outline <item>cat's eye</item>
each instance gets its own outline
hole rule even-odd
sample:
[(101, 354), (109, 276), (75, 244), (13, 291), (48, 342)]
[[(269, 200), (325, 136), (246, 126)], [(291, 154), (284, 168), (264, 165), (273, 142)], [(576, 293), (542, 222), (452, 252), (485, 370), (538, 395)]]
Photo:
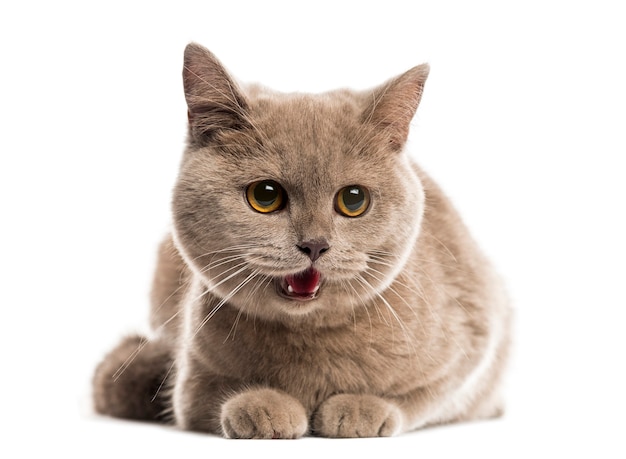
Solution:
[(286, 194), (281, 185), (274, 181), (270, 180), (264, 180), (250, 184), (246, 191), (246, 198), (250, 206), (255, 210), (261, 213), (268, 213), (280, 210), (286, 205)]
[(341, 189), (337, 194), (335, 201), (335, 210), (342, 215), (349, 217), (357, 217), (363, 215), (369, 207), (370, 201), (370, 196), (367, 189), (358, 185), (352, 185)]

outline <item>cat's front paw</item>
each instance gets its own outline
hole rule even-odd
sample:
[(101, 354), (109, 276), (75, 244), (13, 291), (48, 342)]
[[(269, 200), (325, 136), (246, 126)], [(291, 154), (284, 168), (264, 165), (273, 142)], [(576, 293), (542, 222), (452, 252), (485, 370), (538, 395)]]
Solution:
[(301, 437), (307, 432), (308, 422), (305, 410), (300, 402), (287, 394), (271, 389), (256, 389), (246, 391), (234, 396), (224, 403), (221, 410), (221, 420), (222, 430), (227, 438), (279, 438), (288, 439)]
[(368, 395), (339, 394), (329, 398), (320, 406), (313, 420), (313, 429), (319, 435), (329, 437), (378, 437), (391, 436), (400, 432), (401, 426), (401, 413), (398, 407), (379, 397)]

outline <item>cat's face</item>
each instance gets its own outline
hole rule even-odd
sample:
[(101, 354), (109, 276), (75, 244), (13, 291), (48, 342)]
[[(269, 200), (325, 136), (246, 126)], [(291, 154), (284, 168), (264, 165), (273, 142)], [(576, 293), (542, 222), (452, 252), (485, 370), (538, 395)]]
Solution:
[(173, 201), (175, 236), (179, 249), (192, 269), (216, 295), (248, 314), (273, 319), (312, 315), (344, 317), (384, 290), (402, 267), (419, 231), (424, 199), (421, 185), (401, 148), (407, 132), (397, 133), (387, 113), (380, 114), (371, 108), (373, 93), (336, 92), (320, 95), (284, 95), (252, 88), (244, 95), (224, 73), (203, 67), (213, 57), (200, 48), (196, 54), (186, 56), (186, 71), (201, 75), (202, 96), (192, 97), (196, 89), (186, 79), (186, 90), (190, 111), (190, 142), (184, 157)]

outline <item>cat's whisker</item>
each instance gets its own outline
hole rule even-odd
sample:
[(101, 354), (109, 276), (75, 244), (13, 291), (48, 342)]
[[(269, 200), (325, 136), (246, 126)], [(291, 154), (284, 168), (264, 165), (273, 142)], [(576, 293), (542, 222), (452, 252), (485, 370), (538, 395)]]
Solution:
[[(137, 347), (112, 376), (115, 382), (120, 377), (132, 363), (150, 341), (147, 338), (143, 337)], [(178, 308), (175, 313), (170, 316), (170, 318), (165, 321), (156, 328), (154, 330), (154, 335), (158, 336), (161, 330), (165, 328), (170, 323), (182, 312), (182, 309)], [(178, 292), (181, 288), (190, 286), (188, 281), (180, 286), (162, 302), (159, 306), (154, 309), (155, 312), (160, 310), (173, 295)]]
[[(243, 301), (244, 304), (248, 305), (255, 295), (260, 287), (265, 281), (270, 276), (262, 275), (257, 278), (256, 283), (252, 287)], [(232, 338), (234, 341), (236, 329), (241, 316), (242, 316), (244, 309), (248, 308), (239, 308), (238, 312), (231, 328), (229, 332), (224, 340), (225, 343), (232, 334)]]
[(195, 330), (192, 335), (187, 339), (193, 340), (200, 331), (211, 319), (217, 312), (227, 301), (222, 300), (216, 304), (213, 308), (203, 319), (197, 326)]
[(400, 258), (400, 255), (394, 252), (380, 249), (369, 249), (367, 253), (371, 253), (383, 256), (387, 256), (393, 258)]
[(223, 271), (216, 275), (211, 277), (212, 282), (216, 280), (232, 271), (238, 270), (230, 274), (225, 278), (216, 283), (212, 283), (210, 287), (210, 291), (214, 291), (215, 289), (235, 276), (246, 270), (248, 266), (248, 262), (242, 262)]
[(436, 266), (440, 266), (447, 269), (457, 271), (461, 273), (467, 274), (468, 272), (462, 269), (458, 266), (453, 266), (443, 263), (437, 262), (433, 260), (424, 258), (415, 257), (414, 260), (424, 263), (428, 263)]
[[(365, 272), (369, 273), (373, 277), (379, 282), (384, 282), (386, 275), (382, 272), (376, 269), (371, 266), (367, 266)], [(393, 289), (392, 285), (394, 283), (406, 288), (408, 290), (416, 294), (420, 294), (409, 286), (404, 283), (400, 280), (400, 276), (397, 277), (393, 279), (393, 283), (386, 289)], [(371, 273), (375, 273), (381, 276), (379, 277), (374, 275)], [(404, 303), (411, 308), (414, 307), (406, 303)], [(394, 291), (394, 293), (398, 293)]]
[[(377, 255), (377, 251), (373, 251), (369, 252), (368, 255), (372, 261), (378, 264), (381, 264), (393, 267), (395, 264), (386, 260), (385, 257), (393, 258), (397, 260), (401, 258), (397, 255), (391, 254)], [(420, 261), (424, 263), (428, 263), (450, 269), (463, 272), (458, 266), (453, 266), (426, 258), (421, 258), (415, 257), (414, 260)]]
[(225, 304), (238, 292), (252, 279), (259, 273), (255, 271), (251, 274), (245, 279), (218, 303), (204, 319), (200, 323), (192, 337), (194, 337), (213, 317), (221, 307)]
[(192, 258), (194, 262), (202, 258), (211, 257), (212, 260), (216, 255), (232, 252), (243, 252), (254, 248), (257, 246), (254, 244), (238, 244), (240, 245), (235, 245), (227, 247), (220, 249), (203, 252), (203, 253)]
[[(385, 324), (391, 328), (392, 337), (392, 341), (395, 341), (394, 332), (393, 321), (391, 320), (392, 312), (395, 313), (384, 297), (361, 275), (358, 275), (356, 278), (364, 287), (372, 292), (375, 297), (381, 299), (387, 310), (389, 321), (385, 319), (383, 314), (379, 309), (376, 301), (372, 301), (376, 308), (380, 318), (382, 319)], [(400, 323), (399, 318), (395, 317), (399, 324)]]
[[(375, 269), (370, 266), (368, 266), (365, 271), (369, 275), (373, 277), (376, 281), (380, 282), (384, 282), (385, 274), (380, 271)], [(409, 304), (392, 286), (394, 284), (387, 286), (387, 290), (391, 291), (403, 301), (412, 312), (414, 312), (414, 305)], [(401, 283), (395, 279), (394, 281), (401, 285)], [(380, 274), (380, 277), (372, 273)]]
[[(246, 265), (237, 271), (231, 274), (217, 283), (209, 287), (205, 288), (203, 292), (199, 295), (191, 300), (191, 303), (195, 303), (202, 298), (213, 291), (222, 284), (226, 282), (237, 275), (246, 270), (247, 269)], [(163, 326), (168, 322), (172, 320), (178, 313), (182, 311), (180, 308), (179, 311), (161, 326)], [(223, 302), (224, 303), (229, 300), (233, 295), (227, 297)], [(200, 326), (193, 336), (195, 336), (201, 327)], [(212, 310), (209, 314), (213, 314)], [(215, 313), (217, 310), (215, 308)], [(219, 306), (221, 307), (221, 303)]]
[(433, 234), (432, 231), (430, 231), (426, 229), (422, 229), (423, 233), (428, 237), (434, 240), (439, 245), (443, 248), (443, 251), (438, 250), (440, 251), (438, 252), (443, 253), (449, 256), (453, 259), (455, 263), (459, 262), (457, 258), (447, 245)]
[[(204, 269), (227, 259), (231, 259), (234, 260), (238, 258), (243, 258), (243, 254), (253, 248), (252, 246), (248, 247), (244, 246), (237, 246), (228, 249), (228, 250), (215, 251), (214, 253), (210, 253), (204, 256), (206, 257), (208, 256), (210, 257), (207, 264), (205, 265)], [(232, 256), (227, 254), (235, 252)]]
[[(394, 289), (392, 285), (388, 286), (387, 290), (393, 293), (397, 297), (406, 305), (408, 310), (412, 313), (420, 327), (424, 335), (427, 336), (428, 334), (423, 322), (420, 317), (416, 309), (416, 305), (409, 304), (409, 303), (395, 288)], [(381, 283), (382, 279), (371, 273), (374, 272), (383, 275), (383, 273), (372, 268), (368, 266), (368, 268), (365, 272)], [(412, 289), (408, 286), (400, 281), (396, 278), (394, 282), (419, 296), (421, 295)], [(435, 361), (433, 357), (427, 352), (424, 352), (426, 356), (433, 361)], [(427, 301), (424, 298), (424, 302), (429, 311), (431, 308)]]
[(218, 302), (216, 306), (210, 311), (200, 323), (191, 337), (192, 340), (206, 324), (217, 312), (221, 307), (225, 304), (237, 293), (252, 279), (260, 272), (256, 270), (251, 273), (222, 299)]
[[(384, 258), (385, 256), (392, 257), (395, 259), (399, 259), (400, 258), (396, 255), (390, 253), (374, 250), (367, 252), (371, 259), (376, 260), (377, 263), (383, 264)], [(454, 270), (461, 272), (467, 272), (462, 270), (459, 266), (455, 266), (447, 264), (432, 260), (433, 259), (415, 257), (414, 260), (439, 266), (449, 269)], [(452, 257), (455, 263), (458, 263), (458, 261), (446, 246), (446, 254)], [(379, 252), (381, 256), (377, 255)]]
[[(415, 354), (417, 352), (414, 346), (413, 340), (411, 339), (411, 335), (406, 325), (402, 319), (397, 313), (393, 307), (385, 297), (379, 292), (361, 275), (357, 276), (367, 285), (369, 286), (372, 292), (374, 292), (377, 297), (381, 299), (384, 304), (389, 312), (394, 318), (399, 325), (404, 334), (406, 343), (412, 350)], [(393, 326), (392, 328), (392, 338), (393, 340)]]
[(223, 342), (224, 343), (230, 338), (232, 333), (232, 338), (231, 338), (234, 342), (235, 338), (236, 330), (240, 319), (243, 313), (243, 309), (239, 309), (232, 326)]
[(370, 256), (370, 261), (375, 264), (380, 265), (386, 266), (391, 268), (395, 268), (395, 264), (391, 263), (374, 258), (376, 257)]
[[(384, 273), (381, 272), (369, 266), (364, 272), (379, 282), (384, 282)], [(410, 310), (414, 313), (413, 306), (406, 302), (402, 296), (390, 285), (385, 289), (391, 291), (397, 296), (405, 303)], [(372, 273), (377, 273), (383, 277), (381, 278)]]
[(373, 260), (377, 260), (380, 262), (390, 263), (390, 266), (395, 266), (397, 261), (401, 258), (396, 254), (389, 253), (376, 250), (372, 250), (367, 252), (368, 257)]
[[(425, 302), (429, 301), (425, 298), (423, 288), (419, 285), (419, 281), (415, 280), (414, 282), (412, 279), (412, 283), (417, 282), (417, 285), (413, 284), (420, 289), (417, 290), (405, 283), (399, 280), (404, 277), (402, 273), (397, 277), (395, 278), (393, 282), (405, 288), (419, 297)], [(379, 274), (385, 278), (385, 274), (368, 265), (367, 270), (371, 270)], [(394, 268), (394, 264), (388, 264), (376, 261), (373, 262), (377, 264), (387, 265)], [(382, 279), (378, 279), (379, 281)]]
[[(367, 316), (369, 325), (370, 335), (369, 343), (371, 350), (371, 345), (373, 341), (373, 324), (371, 315), (369, 311), (368, 304), (363, 298), (358, 291), (352, 284), (350, 281), (344, 282), (354, 293), (359, 300)], [(355, 330), (356, 328), (356, 315), (355, 317)], [(352, 303), (352, 297), (350, 294), (351, 301)], [(378, 310), (377, 306), (376, 307)]]
[(139, 354), (148, 343), (149, 341), (144, 337), (142, 337), (137, 347), (126, 359), (112, 376), (113, 381), (117, 381), (124, 372), (132, 363)]
[[(365, 291), (372, 291), (375, 295), (376, 293), (373, 288), (361, 275), (358, 275), (353, 278), (362, 286)], [(378, 306), (377, 302), (373, 301), (375, 302), (364, 303), (365, 307), (367, 308), (369, 304), (373, 305), (376, 311), (377, 315), (387, 326), (391, 326), (390, 322), (388, 322)]]
[(173, 360), (161, 382), (155, 392), (151, 400), (151, 403), (155, 401), (159, 393), (166, 382), (175, 365), (176, 361), (174, 360)]
[[(430, 307), (430, 300), (426, 296), (423, 287), (420, 283), (418, 279), (408, 278), (404, 273), (400, 273), (400, 275), (394, 279), (393, 283), (403, 287), (415, 295), (422, 300), (427, 307)], [(367, 270), (377, 273), (384, 277), (384, 273), (383, 273), (368, 265)], [(412, 286), (403, 281), (402, 279), (408, 280), (412, 285)], [(382, 263), (374, 262), (377, 264), (386, 264)], [(404, 301), (404, 300), (399, 294), (398, 296)], [(424, 269), (419, 268), (421, 272)], [(391, 256), (394, 254), (387, 254)], [(394, 265), (389, 265), (392, 267)], [(394, 293), (398, 293), (394, 291)]]
[(160, 311), (169, 300), (184, 287), (188, 287), (190, 285), (190, 281), (185, 281), (180, 283), (179, 287), (172, 291), (172, 293), (165, 298), (155, 309), (154, 307), (154, 312), (156, 312)]
[(386, 266), (393, 268), (397, 267), (397, 263), (396, 260), (387, 258), (388, 257), (381, 257), (376, 255), (370, 254), (368, 254), (368, 260), (366, 261)]
[(245, 255), (241, 254), (236, 255), (228, 256), (215, 261), (210, 263), (203, 268), (200, 272), (204, 273), (219, 267), (225, 264), (231, 263), (235, 261), (242, 260), (246, 259)]
[(348, 290), (348, 286), (350, 286), (349, 282), (348, 282), (344, 280), (340, 280), (339, 283), (342, 289), (348, 293), (348, 296), (352, 313), (352, 317), (354, 325), (354, 330), (356, 334), (357, 330), (357, 325), (356, 316), (355, 305), (354, 307), (355, 300)]

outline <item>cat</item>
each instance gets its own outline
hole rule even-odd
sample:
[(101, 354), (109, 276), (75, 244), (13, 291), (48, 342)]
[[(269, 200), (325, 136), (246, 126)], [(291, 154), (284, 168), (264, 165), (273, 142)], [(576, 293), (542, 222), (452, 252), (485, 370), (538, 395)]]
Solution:
[(501, 383), (510, 346), (511, 308), (501, 281), (481, 252), (443, 192), (411, 158), (405, 148), (411, 122), (421, 98), (429, 68), (424, 63), (370, 91), (339, 90), (321, 94), (282, 94), (256, 85), (240, 86), (210, 51), (192, 42), (184, 51), (183, 81), (188, 111), (188, 138), (172, 200), (173, 228), (160, 247), (151, 300), (151, 337), (128, 336), (98, 365), (92, 382), (95, 411), (116, 417), (171, 422), (181, 428), (239, 438), (296, 438), (308, 435), (331, 437), (365, 437), (390, 436), (437, 424), (496, 417), (502, 414)]

